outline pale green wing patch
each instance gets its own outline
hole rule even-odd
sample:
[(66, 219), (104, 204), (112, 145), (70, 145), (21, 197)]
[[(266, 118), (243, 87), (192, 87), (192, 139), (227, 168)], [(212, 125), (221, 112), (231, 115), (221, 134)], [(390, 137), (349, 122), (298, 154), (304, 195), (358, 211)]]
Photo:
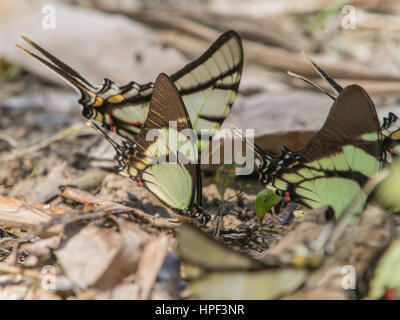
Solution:
[[(315, 208), (324, 205), (330, 205), (334, 210), (337, 217), (344, 211), (351, 201), (361, 190), (360, 185), (355, 181), (348, 179), (336, 177), (326, 177), (322, 178), (317, 178), (311, 181), (306, 181), (302, 183), (295, 189), (296, 193), (302, 197), (304, 202), (313, 208)], [(357, 210), (361, 210), (365, 202), (364, 201)]]
[[(164, 128), (160, 129), (153, 129), (155, 130), (148, 133), (147, 137), (148, 141), (151, 140), (155, 140), (145, 152), (147, 158), (150, 162), (170, 154), (179, 157), (183, 155), (186, 159), (185, 160), (195, 163), (197, 160), (197, 150), (196, 141), (192, 141), (190, 135), (189, 137), (190, 132), (188, 131), (186, 136), (184, 131), (180, 132), (173, 128)], [(183, 161), (185, 159), (178, 158), (174, 160), (179, 160)], [(170, 159), (171, 162), (175, 159)]]
[(348, 145), (343, 147), (344, 154), (348, 164), (351, 169), (355, 171), (359, 172), (363, 174), (367, 177), (372, 177), (375, 173), (379, 171), (381, 167), (380, 161), (373, 156), (369, 154), (363, 150), (350, 145)]
[(208, 145), (205, 140), (207, 140), (215, 134), (228, 114), (236, 96), (241, 77), (243, 62), (243, 51), (240, 37), (232, 31), (228, 31), (219, 38), (212, 47), (197, 60), (195, 64), (191, 64), (175, 74), (171, 76), (181, 94), (194, 130), (199, 134), (205, 129), (210, 130), (209, 135), (205, 136), (202, 142), (199, 146), (200, 151)]
[(112, 111), (112, 115), (119, 120), (128, 123), (135, 123), (139, 122), (143, 124), (145, 121), (147, 117), (149, 107), (149, 103), (148, 102), (146, 103), (128, 106), (123, 108), (116, 108)]
[(152, 192), (164, 203), (170, 207), (184, 210), (188, 208), (191, 202), (193, 184), (191, 176), (187, 169), (179, 163), (173, 164), (166, 163), (164, 164), (159, 164), (153, 165), (146, 169), (143, 174), (142, 177), (147, 188)]
[(376, 141), (380, 138), (379, 137), (378, 133), (374, 132), (372, 133), (366, 133), (362, 135), (361, 134), (361, 139), (365, 141)]

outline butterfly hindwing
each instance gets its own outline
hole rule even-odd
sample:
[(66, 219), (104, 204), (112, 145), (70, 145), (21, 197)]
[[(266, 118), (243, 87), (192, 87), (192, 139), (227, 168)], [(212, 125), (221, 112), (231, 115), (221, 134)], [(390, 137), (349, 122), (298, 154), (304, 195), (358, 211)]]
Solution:
[(353, 145), (358, 147), (374, 157), (378, 157), (381, 148), (378, 143), (380, 127), (379, 122), (374, 105), (366, 92), (360, 87), (356, 85), (352, 85), (345, 88), (336, 99), (321, 130), (313, 137), (305, 148), (301, 152), (301, 156), (308, 161), (314, 160), (324, 156), (328, 156), (342, 151), (343, 145)]
[(194, 129), (200, 135), (202, 129), (208, 129), (212, 131), (204, 135), (202, 140), (203, 148), (207, 145), (208, 136), (213, 135), (215, 130), (220, 128), (221, 124), (227, 116), (236, 97), (241, 77), (243, 65), (243, 51), (241, 39), (234, 31), (228, 31), (221, 36), (202, 56), (171, 76), (178, 88), (181, 94), (186, 107)]

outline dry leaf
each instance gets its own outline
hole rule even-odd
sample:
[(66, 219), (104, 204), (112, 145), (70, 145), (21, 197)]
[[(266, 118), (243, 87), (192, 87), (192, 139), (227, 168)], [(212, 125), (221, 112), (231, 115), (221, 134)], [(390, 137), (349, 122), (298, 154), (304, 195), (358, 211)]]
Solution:
[(79, 233), (72, 237), (59, 249), (55, 251), (57, 259), (68, 278), (74, 282), (78, 287), (83, 288), (93, 285), (101, 278), (119, 253), (122, 243), (122, 235), (112, 229), (102, 228), (98, 227), (94, 224), (90, 224), (83, 228)]
[(148, 299), (150, 295), (152, 289), (157, 279), (157, 276), (165, 258), (168, 248), (169, 237), (166, 235), (162, 235), (147, 244), (144, 249), (138, 265), (137, 278), (137, 284), (139, 288), (139, 294), (138, 299)]

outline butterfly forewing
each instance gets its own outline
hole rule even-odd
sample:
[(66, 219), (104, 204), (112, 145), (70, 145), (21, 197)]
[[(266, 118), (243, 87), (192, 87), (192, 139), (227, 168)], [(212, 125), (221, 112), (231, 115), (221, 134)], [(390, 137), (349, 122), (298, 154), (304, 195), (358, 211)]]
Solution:
[(342, 151), (343, 145), (355, 145), (374, 157), (378, 158), (381, 148), (377, 142), (380, 137), (380, 127), (378, 117), (373, 103), (366, 92), (360, 87), (355, 84), (344, 89), (335, 101), (321, 130), (313, 137), (305, 148), (300, 152), (301, 156), (307, 160), (312, 160), (320, 158), (322, 156), (331, 155)]
[(178, 91), (172, 81), (166, 75), (161, 74), (156, 81), (147, 119), (140, 133), (135, 139), (135, 148), (128, 158), (128, 174), (147, 187), (165, 206), (178, 211), (186, 211), (191, 209), (195, 195), (199, 192), (197, 186), (201, 182), (201, 178), (198, 174), (197, 152), (197, 143), (196, 136), (191, 129), (191, 123)]

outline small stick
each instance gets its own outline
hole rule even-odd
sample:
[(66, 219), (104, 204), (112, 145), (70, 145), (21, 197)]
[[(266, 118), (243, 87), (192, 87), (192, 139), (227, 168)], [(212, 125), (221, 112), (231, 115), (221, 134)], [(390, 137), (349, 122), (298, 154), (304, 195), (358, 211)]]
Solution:
[(114, 211), (121, 212), (123, 211), (131, 213), (145, 223), (149, 223), (155, 227), (161, 228), (176, 229), (180, 224), (173, 223), (164, 218), (157, 218), (141, 210), (136, 208), (132, 208), (115, 202), (102, 199), (98, 197), (94, 196), (88, 192), (76, 188), (70, 187), (63, 187), (61, 191), (61, 196), (74, 201), (106, 211)]

